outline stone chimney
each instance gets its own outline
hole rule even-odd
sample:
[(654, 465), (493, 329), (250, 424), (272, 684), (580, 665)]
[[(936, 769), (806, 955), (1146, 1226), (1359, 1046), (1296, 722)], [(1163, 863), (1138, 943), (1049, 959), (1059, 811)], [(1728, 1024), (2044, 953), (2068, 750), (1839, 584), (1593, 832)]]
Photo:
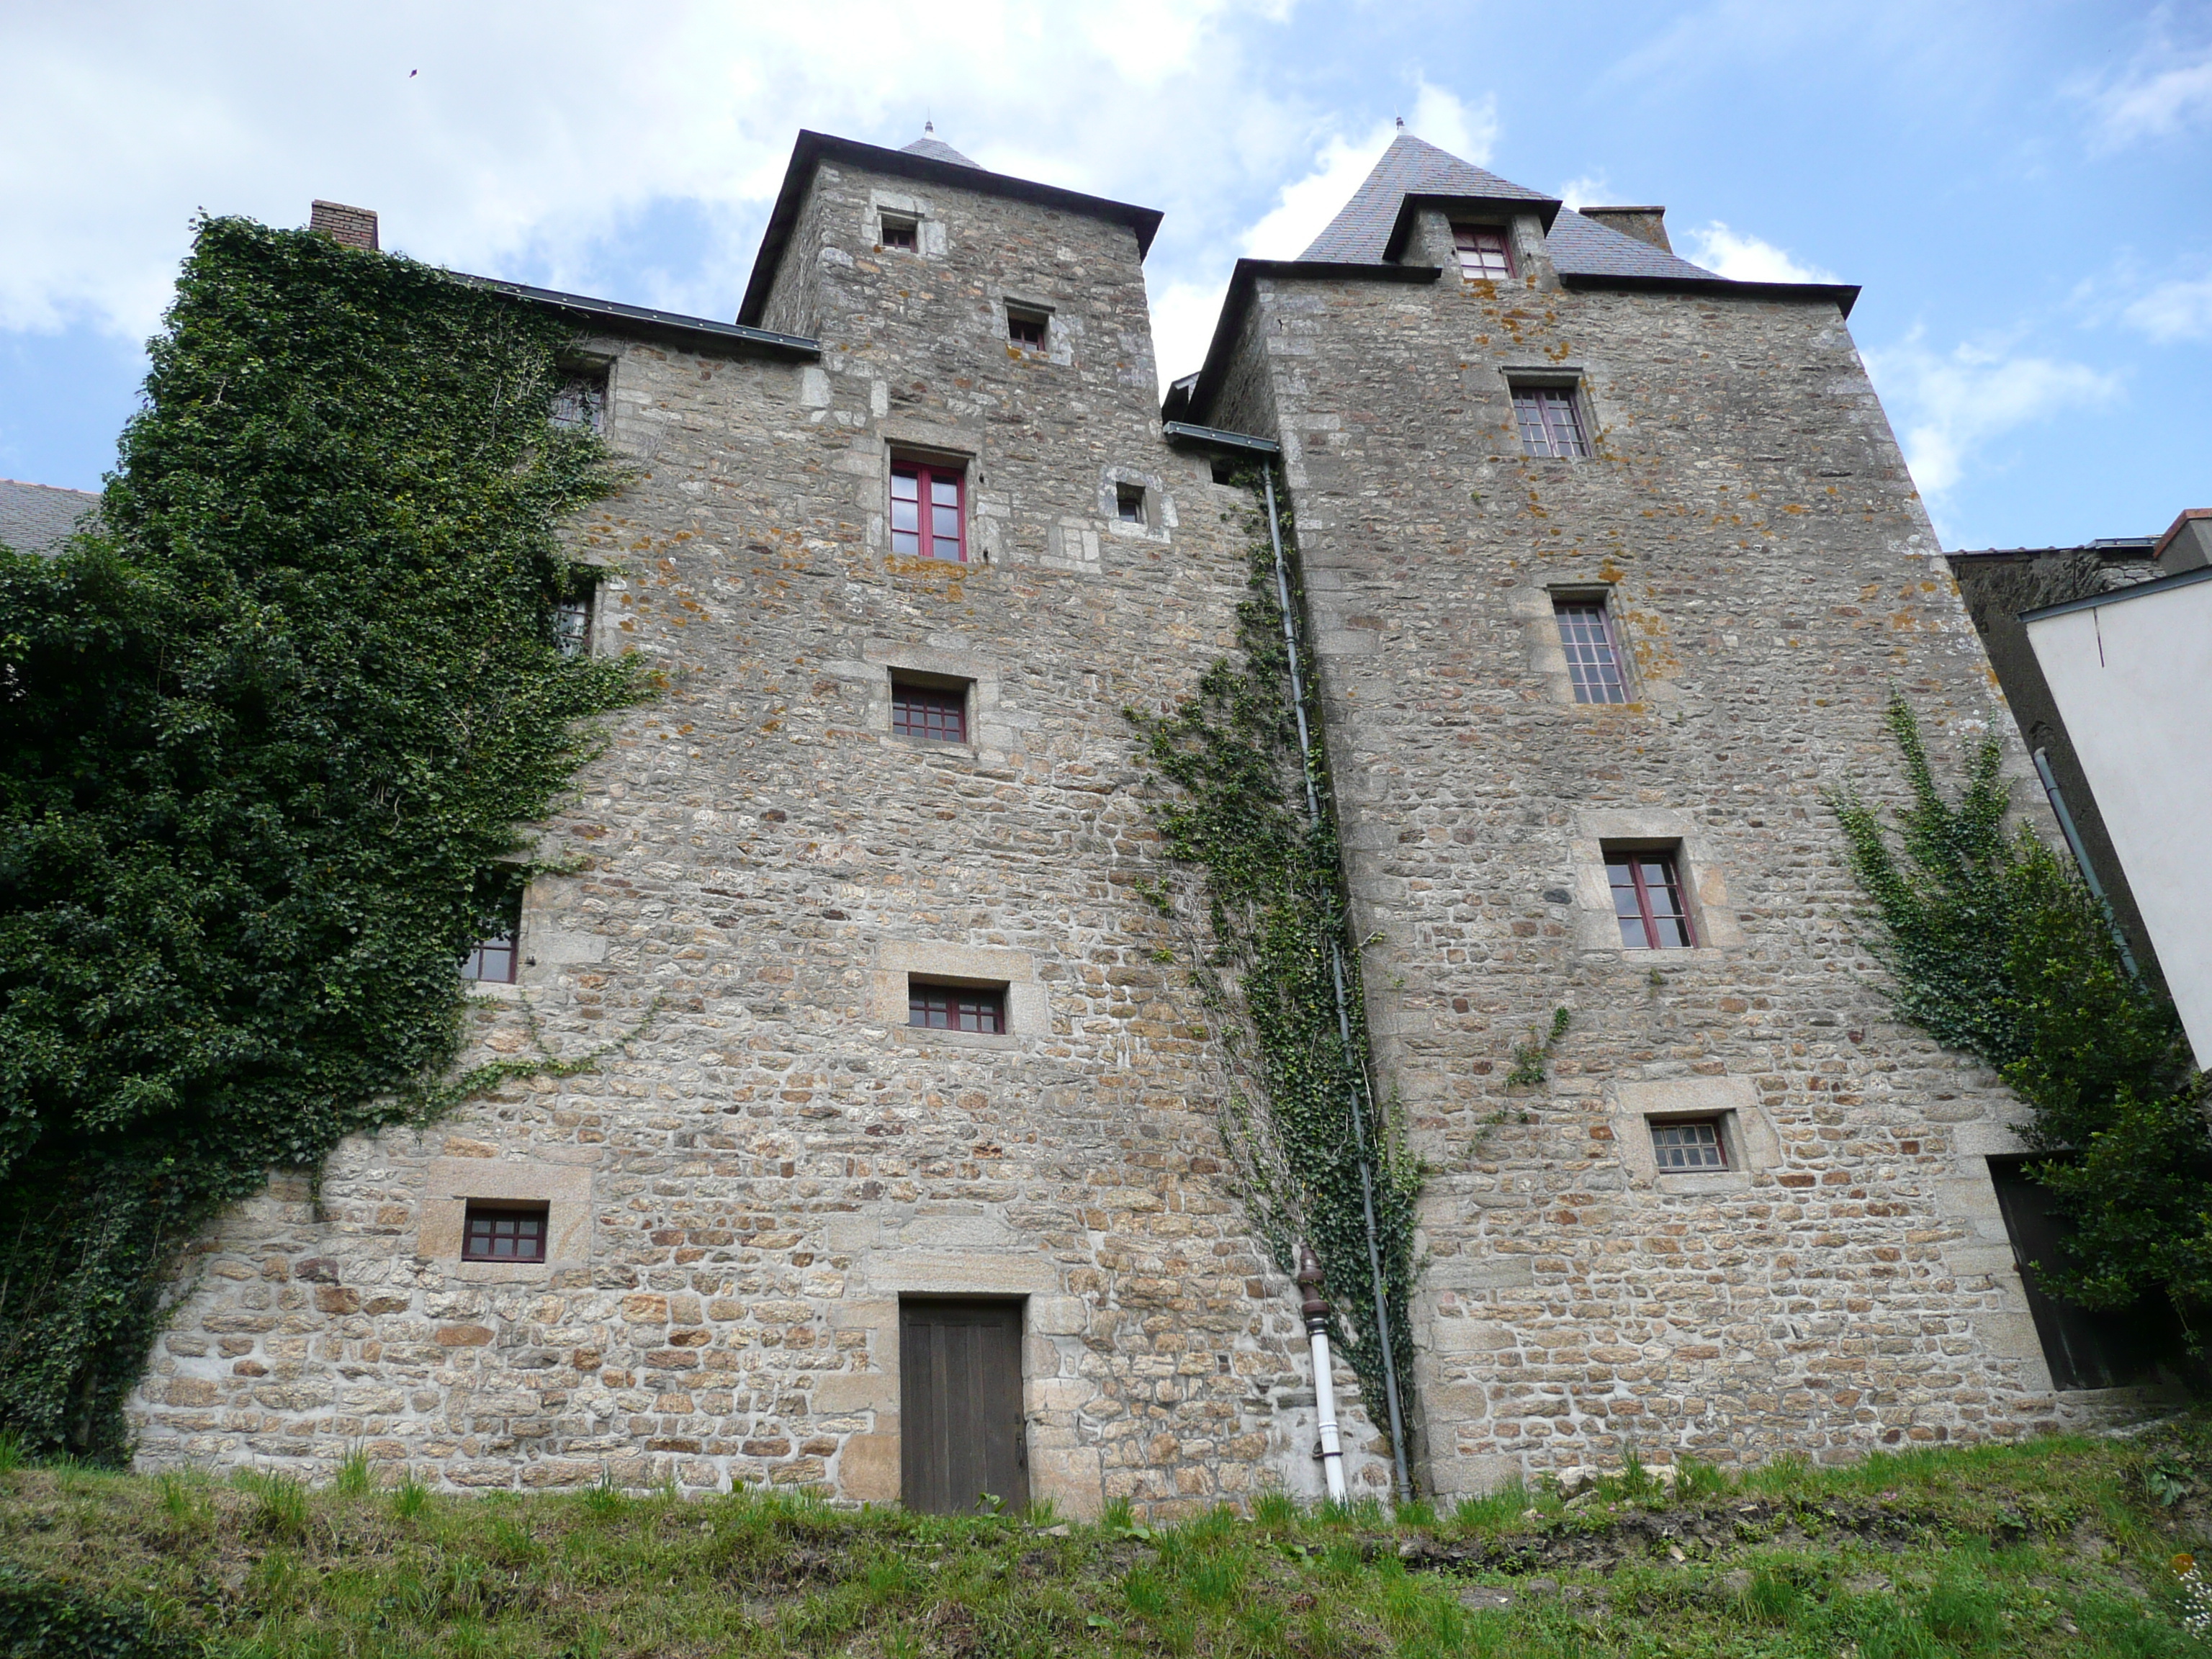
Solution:
[(343, 244), (369, 251), (379, 251), (378, 215), (372, 210), (319, 199), (312, 203), (309, 230), (330, 235)]
[(1586, 218), (1671, 253), (1671, 244), (1663, 222), (1664, 206), (1587, 206), (1576, 210)]
[(2161, 575), (2172, 575), (2212, 564), (2212, 508), (2185, 509), (2158, 540), (2153, 553)]

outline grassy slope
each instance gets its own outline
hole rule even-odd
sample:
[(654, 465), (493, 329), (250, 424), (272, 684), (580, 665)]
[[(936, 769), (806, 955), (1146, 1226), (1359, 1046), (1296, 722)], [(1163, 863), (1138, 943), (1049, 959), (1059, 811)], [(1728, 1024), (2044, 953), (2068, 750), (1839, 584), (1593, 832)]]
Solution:
[(313, 1492), (283, 1479), (143, 1478), (51, 1467), (0, 1473), (0, 1574), (151, 1610), (155, 1620), (213, 1654), (429, 1656), (1006, 1655), (1497, 1656), (1709, 1655), (1920, 1659), (1954, 1655), (2212, 1656), (2186, 1632), (2172, 1558), (2212, 1525), (2212, 1417), (2164, 1425), (2132, 1442), (2075, 1439), (1882, 1457), (1835, 1470), (1778, 1464), (1736, 1481), (1695, 1469), (1675, 1495), (1619, 1480), (1569, 1504), (1552, 1492), (1504, 1492), (1440, 1519), (1422, 1510), (1311, 1516), (1276, 1500), (1252, 1519), (1222, 1512), (1176, 1529), (1152, 1531), (1115, 1516), (1098, 1527), (838, 1511), (787, 1497), (438, 1496), (410, 1485), (372, 1489), (365, 1465)]

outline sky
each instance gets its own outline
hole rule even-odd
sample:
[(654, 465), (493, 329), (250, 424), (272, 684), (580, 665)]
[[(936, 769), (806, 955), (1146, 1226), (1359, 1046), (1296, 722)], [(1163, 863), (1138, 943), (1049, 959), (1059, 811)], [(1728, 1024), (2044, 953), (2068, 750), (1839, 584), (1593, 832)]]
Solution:
[(714, 318), (732, 319), (799, 129), (899, 146), (924, 126), (988, 167), (1164, 210), (1147, 268), (1163, 376), (1196, 368), (1237, 257), (1293, 257), (1353, 191), (1401, 118), (1429, 142), (1573, 204), (1663, 204), (1677, 252), (1728, 276), (1863, 283), (1850, 325), (1947, 548), (2051, 544), (2160, 532), (2183, 507), (2212, 506), (2212, 0), (2154, 5), (2058, 0), (1713, 0), (1682, 4), (1161, 0), (1081, 3), (585, 3), (583, 0), (105, 3), (0, 0), (0, 59), (11, 66), (0, 145), (0, 477), (95, 489), (111, 465), (197, 213), (300, 225), (317, 196), (376, 209), (386, 246), (453, 268)]

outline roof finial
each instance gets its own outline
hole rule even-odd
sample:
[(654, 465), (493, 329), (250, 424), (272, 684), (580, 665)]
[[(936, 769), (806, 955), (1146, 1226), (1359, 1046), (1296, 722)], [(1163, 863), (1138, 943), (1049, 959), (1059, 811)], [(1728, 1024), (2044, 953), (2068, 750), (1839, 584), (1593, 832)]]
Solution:
[(925, 124), (925, 135), (933, 135), (933, 120), (926, 118)]
[(1405, 123), (1401, 114), (1395, 118), (1395, 126), (1397, 130), (1402, 131), (1405, 126)]

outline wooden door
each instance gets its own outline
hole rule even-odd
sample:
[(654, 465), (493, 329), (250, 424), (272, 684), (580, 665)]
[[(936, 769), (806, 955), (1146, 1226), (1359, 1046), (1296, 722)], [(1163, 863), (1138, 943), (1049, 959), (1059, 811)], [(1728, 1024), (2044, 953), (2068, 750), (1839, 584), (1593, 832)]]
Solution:
[(2027, 1301), (2055, 1386), (2060, 1389), (2105, 1389), (2158, 1382), (2162, 1368), (2176, 1365), (2181, 1358), (2181, 1336), (2170, 1304), (2147, 1302), (2123, 1310), (2092, 1310), (2060, 1300), (2042, 1289), (2033, 1263), (2056, 1265), (2063, 1260), (2061, 1243), (2074, 1231), (2071, 1222), (2056, 1211), (2049, 1189), (2030, 1179), (2026, 1171), (2033, 1158), (1994, 1156), (1987, 1160)]
[(1009, 1510), (1026, 1508), (1029, 1496), (1021, 1373), (1022, 1305), (1012, 1302), (910, 1300), (902, 1304), (900, 1363), (902, 1498), (908, 1509), (933, 1513), (973, 1514), (985, 1493), (1001, 1498)]

